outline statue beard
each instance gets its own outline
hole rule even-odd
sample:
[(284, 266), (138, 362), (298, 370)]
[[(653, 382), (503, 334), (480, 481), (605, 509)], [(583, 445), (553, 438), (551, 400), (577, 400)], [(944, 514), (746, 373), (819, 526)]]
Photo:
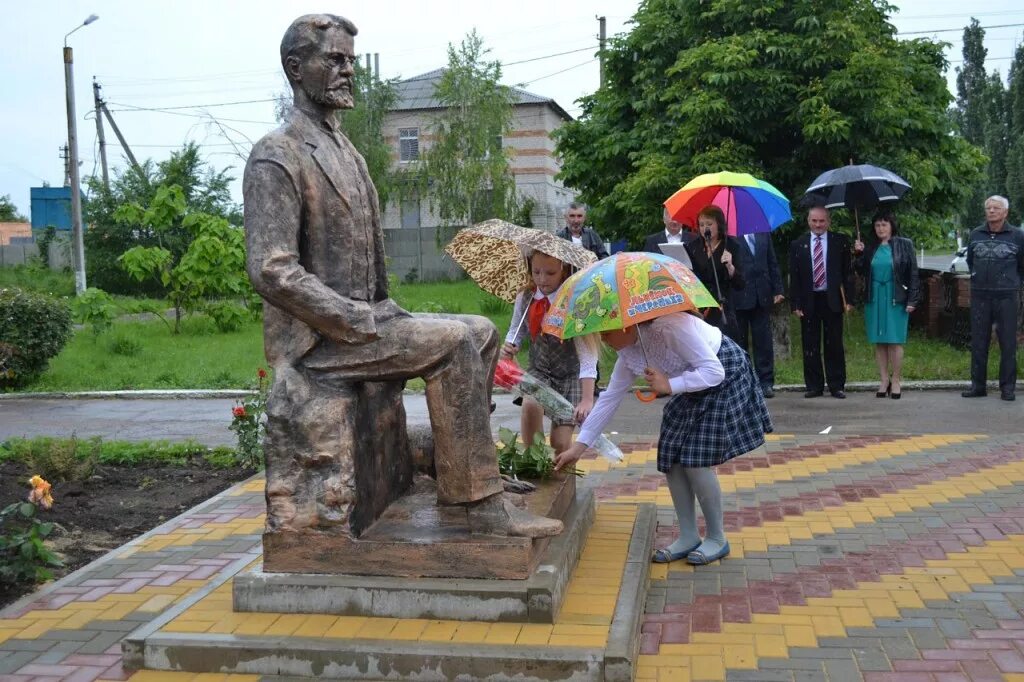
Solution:
[(351, 89), (351, 83), (347, 86), (331, 90), (321, 89), (312, 89), (306, 88), (305, 92), (308, 98), (313, 102), (318, 105), (333, 109), (350, 109), (354, 107), (354, 102)]

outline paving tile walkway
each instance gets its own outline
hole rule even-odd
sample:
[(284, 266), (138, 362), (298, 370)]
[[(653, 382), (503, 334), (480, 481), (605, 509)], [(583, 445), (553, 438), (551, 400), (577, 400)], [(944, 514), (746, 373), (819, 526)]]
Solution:
[[(635, 675), (641, 680), (898, 681), (1024, 680), (1024, 435), (888, 435), (880, 436), (774, 436), (764, 448), (720, 468), (732, 556), (720, 564), (696, 569), (680, 564), (653, 566)], [(0, 613), (0, 682), (39, 680), (248, 680), (258, 676), (124, 671), (119, 640), (189, 596), (259, 560), (263, 516), (263, 480), (256, 478), (237, 486)], [(604, 641), (615, 595), (614, 562), (621, 560), (637, 503), (654, 502), (658, 509), (658, 543), (670, 542), (676, 529), (671, 503), (650, 443), (633, 443), (621, 465), (587, 459), (581, 464), (599, 499), (598, 516), (562, 614), (553, 626), (284, 615), (239, 618), (232, 614), (226, 582), (165, 626), (169, 630), (253, 634), (308, 634), (351, 639), (378, 638), (595, 647)]]

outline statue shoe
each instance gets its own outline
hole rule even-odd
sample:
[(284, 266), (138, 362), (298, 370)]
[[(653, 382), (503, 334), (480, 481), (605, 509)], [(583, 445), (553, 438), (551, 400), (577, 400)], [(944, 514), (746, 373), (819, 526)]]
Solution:
[(518, 508), (503, 493), (499, 493), (467, 505), (468, 517), (471, 533), (535, 538), (552, 536), (560, 534), (564, 527), (560, 520), (539, 516)]

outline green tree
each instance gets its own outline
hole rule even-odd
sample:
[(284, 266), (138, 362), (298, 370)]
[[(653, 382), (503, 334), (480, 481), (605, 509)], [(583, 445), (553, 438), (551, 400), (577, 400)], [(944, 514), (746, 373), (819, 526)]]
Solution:
[[(218, 299), (237, 299), (247, 305), (254, 305), (256, 300), (245, 271), (245, 250), (243, 229), (230, 224), (225, 218), (188, 210), (183, 190), (176, 185), (158, 187), (154, 197), (146, 209), (136, 203), (121, 205), (114, 217), (121, 224), (147, 229), (156, 236), (156, 246), (135, 246), (124, 252), (118, 260), (129, 275), (138, 281), (155, 279), (165, 288), (175, 309), (175, 320), (172, 332), (179, 333), (182, 313), (202, 310), (211, 315), (220, 326), (234, 326), (238, 317)], [(162, 245), (163, 235), (175, 233), (178, 224), (192, 236), (185, 251), (179, 255)]]
[(984, 140), (985, 114), (985, 100), (989, 86), (988, 75), (985, 68), (987, 49), (984, 45), (985, 32), (976, 18), (972, 18), (971, 23), (964, 29), (962, 54), (963, 58), (962, 66), (957, 68), (957, 92), (955, 117), (961, 133), (967, 140), (976, 145), (982, 145)]
[(126, 273), (118, 261), (122, 253), (135, 246), (162, 246), (179, 259), (193, 239), (193, 234), (179, 222), (162, 230), (159, 235), (149, 225), (128, 223), (114, 219), (119, 207), (131, 203), (146, 207), (152, 202), (161, 186), (177, 185), (181, 189), (187, 212), (199, 212), (224, 219), (233, 225), (242, 225), (241, 209), (231, 201), (230, 184), (233, 180), (229, 168), (217, 171), (202, 159), (198, 144), (188, 143), (162, 162), (144, 161), (140, 172), (131, 167), (115, 173), (108, 191), (97, 177), (88, 179), (88, 197), (83, 206), (84, 221), (88, 227), (84, 234), (88, 283), (109, 293), (165, 295), (168, 290), (158, 281), (137, 282)]
[(1006, 195), (1011, 203), (1012, 218), (1016, 224), (1020, 224), (1020, 217), (1024, 215), (1024, 45), (1020, 45), (1017, 49), (1009, 71), (1009, 84), (1006, 104), (1008, 123), (1007, 139), (1008, 143), (1006, 162)]
[(431, 125), (432, 143), (422, 154), (420, 186), (446, 225), (463, 225), (494, 217), (508, 218), (517, 210), (517, 198), (507, 150), (502, 148), (502, 139), (511, 129), (514, 111), (512, 90), (500, 83), (502, 71), (499, 61), (485, 61), (488, 53), (475, 29), (456, 48), (450, 44), (448, 50), (448, 64), (436, 88), (435, 97), (444, 108)]
[(27, 222), (28, 220), (25, 216), (19, 213), (16, 206), (13, 203), (9, 195), (2, 195), (0, 198), (0, 222)]
[[(879, 0), (763, 1), (753, 6), (742, 0), (645, 0), (633, 18), (633, 31), (610, 41), (605, 62), (606, 83), (594, 94), (582, 99), (582, 116), (556, 132), (557, 150), (563, 160), (562, 181), (578, 189), (591, 208), (590, 216), (602, 233), (638, 239), (660, 226), (660, 203), (683, 184), (700, 173), (722, 170), (746, 171), (770, 181), (795, 202), (818, 173), (853, 161), (888, 167), (907, 179), (914, 188), (899, 208), (905, 225), (923, 242), (936, 241), (949, 227), (942, 224), (961, 206), (965, 189), (981, 174), (985, 160), (976, 148), (952, 133), (948, 109), (951, 99), (943, 75), (943, 45), (927, 40), (899, 41), (887, 16), (891, 6)], [(787, 230), (804, 230), (798, 219)]]

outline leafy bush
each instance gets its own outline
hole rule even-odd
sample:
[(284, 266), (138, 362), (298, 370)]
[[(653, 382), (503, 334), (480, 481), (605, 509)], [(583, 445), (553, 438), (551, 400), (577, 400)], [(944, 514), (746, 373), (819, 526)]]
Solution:
[(0, 290), (0, 389), (14, 388), (28, 384), (45, 370), (50, 359), (60, 352), (71, 336), (72, 322), (70, 310), (66, 302), (43, 294), (32, 293), (13, 288)]
[(90, 326), (94, 338), (109, 329), (112, 325), (117, 313), (117, 309), (111, 296), (100, 289), (89, 287), (72, 301), (71, 307), (76, 319), (81, 323)]
[(248, 317), (247, 311), (239, 305), (227, 302), (213, 302), (204, 305), (204, 311), (213, 321), (219, 331), (224, 333), (236, 331), (242, 327)]
[(37, 506), (29, 502), (19, 502), (10, 505), (0, 511), (0, 584), (12, 584), (24, 582), (40, 582), (50, 579), (52, 575), (47, 567), (58, 567), (62, 564), (56, 555), (44, 545), (44, 540), (53, 530), (53, 523), (41, 522), (36, 516)]

